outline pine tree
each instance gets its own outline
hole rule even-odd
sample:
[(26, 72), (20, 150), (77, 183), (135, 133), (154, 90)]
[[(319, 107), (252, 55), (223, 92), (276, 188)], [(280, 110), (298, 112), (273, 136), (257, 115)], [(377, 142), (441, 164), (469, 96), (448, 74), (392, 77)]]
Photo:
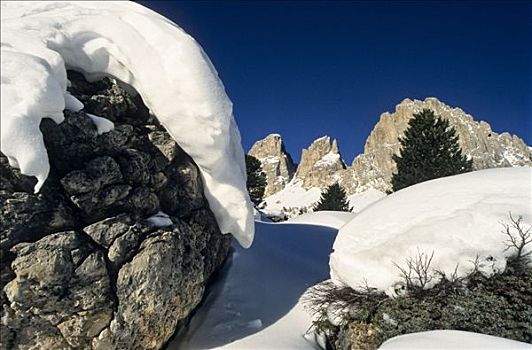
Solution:
[(393, 174), (391, 180), (394, 192), (414, 184), (432, 179), (468, 172), (472, 170), (472, 160), (468, 160), (462, 152), (458, 142), (458, 136), (454, 127), (450, 127), (449, 121), (438, 116), (428, 109), (424, 109), (421, 113), (416, 113), (410, 121), (403, 137), (399, 138), (401, 146), (400, 155), (392, 155), (397, 167), (397, 172)]
[(349, 204), (345, 190), (338, 184), (336, 183), (329, 186), (322, 194), (319, 202), (314, 206), (314, 211), (352, 211), (352, 208), (349, 207)]
[(256, 158), (250, 155), (246, 155), (247, 188), (251, 199), (255, 206), (259, 205), (262, 200), (264, 194), (266, 183), (266, 177), (264, 172), (262, 172), (261, 166), (261, 162)]

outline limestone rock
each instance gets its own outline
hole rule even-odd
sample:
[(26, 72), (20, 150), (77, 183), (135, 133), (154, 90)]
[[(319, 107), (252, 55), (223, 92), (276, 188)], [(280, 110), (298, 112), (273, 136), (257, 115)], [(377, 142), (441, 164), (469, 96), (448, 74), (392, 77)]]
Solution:
[[(224, 262), (230, 248), (231, 237), (222, 234), (204, 196), (201, 175), (193, 161), (149, 114), (139, 97), (133, 97), (109, 79), (89, 84), (77, 73), (68, 75), (72, 84), (70, 92), (85, 103), (85, 110), (78, 112), (65, 112), (65, 120), (61, 125), (45, 119), (41, 126), (51, 165), (50, 174), (39, 194), (32, 193), (35, 180), (10, 167), (6, 158), (0, 153), (0, 286), (0, 348), (45, 349), (161, 349), (201, 300), (208, 280)], [(99, 114), (114, 121), (115, 130), (99, 135), (87, 113)], [(155, 227), (147, 218), (159, 211), (166, 212), (173, 224), (165, 227)]]
[(356, 157), (352, 165), (352, 174), (344, 174), (344, 185), (349, 192), (360, 191), (371, 187), (385, 192), (391, 189), (391, 176), (396, 170), (395, 164), (392, 159), (392, 155), (399, 153), (400, 147), (398, 140), (403, 134), (407, 127), (408, 121), (412, 118), (413, 114), (427, 108), (433, 110), (435, 114), (449, 120), (451, 126), (454, 126), (459, 136), (459, 142), (463, 152), (473, 160), (473, 166), (475, 170), (498, 167), (525, 166), (532, 166), (532, 153), (530, 149), (519, 137), (506, 133), (498, 134), (493, 131), (488, 123), (482, 121), (478, 122), (460, 108), (452, 108), (435, 98), (427, 98), (423, 101), (406, 99), (397, 105), (394, 113), (383, 113), (367, 140), (364, 149), (364, 153)]
[(327, 135), (316, 140), (306, 149), (302, 149), (301, 161), (297, 169), (295, 176), (295, 181), (302, 181), (303, 188), (307, 189), (313, 187), (323, 188), (337, 181), (336, 173), (346, 168), (340, 154), (336, 140), (331, 141)]
[(286, 151), (281, 136), (277, 134), (271, 134), (262, 140), (255, 142), (248, 154), (260, 160), (262, 165), (262, 169), (266, 176), (267, 184), (265, 190), (264, 197), (271, 195), (283, 189), (292, 178), (295, 171), (295, 166), (290, 155)]

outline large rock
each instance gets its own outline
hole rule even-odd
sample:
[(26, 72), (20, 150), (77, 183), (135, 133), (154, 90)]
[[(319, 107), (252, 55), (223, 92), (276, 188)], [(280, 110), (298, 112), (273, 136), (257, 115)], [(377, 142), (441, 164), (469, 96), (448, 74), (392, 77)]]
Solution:
[(302, 150), (301, 159), (300, 163), (295, 174), (294, 181), (301, 181), (303, 188), (307, 189), (314, 187), (324, 188), (338, 180), (335, 176), (338, 172), (346, 168), (340, 154), (336, 140), (331, 141), (328, 135), (315, 140), (308, 148)]
[(290, 155), (286, 151), (281, 136), (278, 134), (270, 134), (265, 138), (256, 142), (252, 147), (248, 154), (260, 160), (262, 167), (262, 169), (266, 176), (266, 184), (264, 196), (266, 197), (282, 190), (293, 177), (295, 170), (295, 166)]
[[(2, 258), (0, 291), (1, 309), (0, 348), (83, 349), (160, 349), (201, 301), (208, 280), (223, 263), (230, 248), (230, 237), (221, 233), (203, 194), (202, 180), (196, 165), (147, 111), (139, 96), (132, 97), (116, 84), (107, 79), (89, 84), (78, 74), (70, 73), (71, 93), (85, 103), (85, 110), (75, 113), (65, 111), (65, 121), (58, 125), (50, 120), (44, 120), (41, 126), (51, 165), (50, 174), (39, 195), (33, 193), (34, 179), (25, 176), (9, 166), (6, 158), (0, 153), (0, 253)], [(114, 130), (100, 135), (87, 112), (111, 119), (115, 124)], [(150, 216), (161, 211), (168, 215), (164, 227), (158, 227)]]
[(364, 153), (355, 158), (352, 165), (352, 174), (343, 174), (343, 184), (349, 192), (359, 192), (371, 187), (385, 192), (391, 189), (391, 175), (397, 170), (391, 155), (399, 153), (400, 147), (398, 140), (404, 133), (410, 120), (414, 114), (424, 109), (431, 109), (438, 115), (449, 120), (451, 126), (455, 127), (459, 138), (459, 143), (463, 152), (473, 160), (473, 166), (475, 170), (499, 167), (526, 166), (532, 166), (532, 153), (530, 149), (519, 137), (506, 133), (498, 134), (492, 131), (489, 124), (482, 121), (478, 122), (460, 108), (452, 108), (435, 98), (427, 98), (423, 101), (406, 99), (397, 105), (394, 113), (383, 113), (367, 140), (364, 149)]

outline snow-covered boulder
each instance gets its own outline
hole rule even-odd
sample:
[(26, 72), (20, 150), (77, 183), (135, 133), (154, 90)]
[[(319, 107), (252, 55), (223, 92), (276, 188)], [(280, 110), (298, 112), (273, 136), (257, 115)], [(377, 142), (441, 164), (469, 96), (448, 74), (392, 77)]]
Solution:
[(434, 350), (459, 349), (464, 349), (503, 350), (521, 350), (530, 349), (530, 344), (488, 335), (470, 332), (454, 330), (437, 330), (407, 334), (390, 339), (380, 346), (378, 350), (425, 350), (430, 349)]
[(434, 252), (431, 268), (439, 270), (451, 275), (456, 267), (459, 276), (463, 276), (472, 270), (474, 260), (478, 257), (481, 271), (488, 275), (504, 270), (507, 257), (514, 252), (506, 249), (507, 236), (503, 236), (501, 223), (509, 223), (509, 212), (515, 217), (523, 216), (523, 225), (530, 225), (532, 217), (532, 167), (483, 170), (424, 182), (394, 193), (375, 203), (361, 212), (351, 221), (341, 228), (334, 244), (334, 251), (330, 258), (331, 277), (336, 284), (358, 288), (366, 282), (371, 286), (393, 294), (395, 284), (402, 279), (397, 265), (405, 267), (405, 260), (421, 253), (429, 255)]
[(129, 1), (89, 2), (44, 2), (2, 2), (1, 53), (1, 151), (7, 156), (10, 165), (20, 169), (23, 174), (37, 177), (35, 192), (39, 191), (48, 177), (50, 169), (48, 155), (39, 126), (43, 118), (52, 118), (57, 124), (64, 120), (63, 110), (79, 111), (85, 106), (67, 91), (68, 81), (65, 67), (82, 72), (90, 81), (107, 75), (118, 79), (123, 86), (140, 93), (146, 105), (186, 153), (191, 156), (201, 171), (205, 195), (223, 233), (232, 233), (243, 246), (248, 247), (252, 243), (254, 229), (252, 207), (246, 188), (245, 162), (239, 132), (232, 114), (232, 105), (212, 64), (197, 42), (174, 23), (141, 5)]
[[(34, 193), (35, 178), (23, 175), (8, 164), (7, 158), (0, 153), (0, 299), (1, 303), (0, 348), (76, 349), (154, 349), (161, 348), (172, 335), (179, 324), (201, 302), (209, 277), (224, 263), (232, 241), (229, 235), (222, 235), (203, 193), (202, 179), (196, 165), (156, 120), (148, 114), (140, 99), (135, 100), (118, 86), (107, 79), (89, 84), (78, 74), (70, 73), (70, 92), (86, 104), (85, 111), (65, 112), (65, 120), (59, 125), (45, 118), (40, 125), (49, 158), (51, 172), (39, 193)], [(113, 129), (103, 133), (90, 114), (99, 111), (106, 117), (104, 124), (113, 124)]]

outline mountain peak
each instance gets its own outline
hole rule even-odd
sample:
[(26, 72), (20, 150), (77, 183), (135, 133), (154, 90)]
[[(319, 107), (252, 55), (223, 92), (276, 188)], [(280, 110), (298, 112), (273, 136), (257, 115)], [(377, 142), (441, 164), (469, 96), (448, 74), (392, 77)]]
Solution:
[(459, 137), (459, 143), (463, 152), (473, 160), (473, 166), (475, 170), (498, 167), (523, 166), (532, 166), (532, 154), (526, 144), (519, 138), (506, 133), (498, 134), (493, 131), (488, 123), (481, 121), (475, 121), (473, 117), (457, 107), (452, 107), (434, 97), (428, 97), (423, 100), (411, 99), (405, 99), (398, 104), (393, 113), (383, 113), (379, 121), (375, 126), (365, 144), (364, 153), (356, 157), (352, 164), (353, 178), (350, 193), (356, 187), (357, 192), (364, 188), (369, 187), (384, 191), (389, 190), (392, 173), (396, 170), (392, 155), (399, 153), (400, 149), (398, 138), (402, 136), (414, 114), (424, 109), (430, 109), (437, 115), (449, 121), (451, 126), (455, 128)]
[(263, 171), (266, 175), (267, 185), (265, 189), (265, 196), (268, 196), (279, 191), (284, 188), (287, 183), (292, 179), (295, 171), (295, 166), (289, 153), (286, 150), (281, 135), (273, 133), (268, 135), (263, 139), (255, 142), (248, 154), (255, 157), (261, 161)]
[(331, 141), (329, 136), (323, 136), (313, 141), (309, 147), (302, 150), (301, 161), (297, 169), (295, 177), (303, 182), (303, 188), (318, 187), (324, 187), (329, 180), (330, 176), (340, 170), (345, 169), (345, 165), (340, 155), (338, 145), (336, 140)]

